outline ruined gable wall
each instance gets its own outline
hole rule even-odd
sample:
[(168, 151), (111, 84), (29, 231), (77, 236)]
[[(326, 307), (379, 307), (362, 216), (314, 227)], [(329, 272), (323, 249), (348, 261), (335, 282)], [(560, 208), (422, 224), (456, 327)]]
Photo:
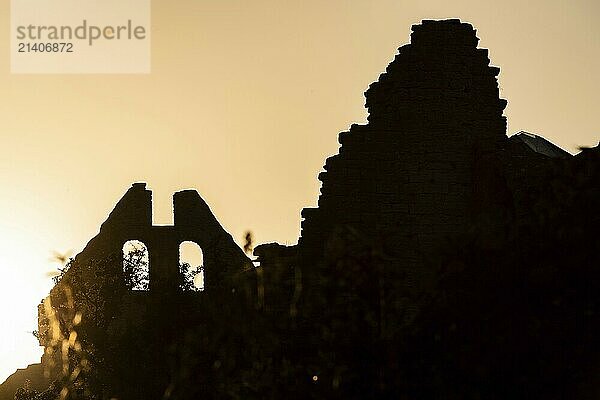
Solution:
[[(471, 25), (456, 20), (426, 21), (412, 28), (411, 43), (401, 47), (393, 62), (366, 93), (366, 105), (369, 111), (368, 124), (364, 126), (353, 125), (350, 130), (339, 135), (340, 153), (328, 159), (319, 177), (322, 182), (319, 209), (304, 209), (300, 245), (303, 252), (319, 259), (327, 238), (336, 227), (349, 226), (370, 238), (384, 243), (384, 247), (404, 265), (414, 265), (434, 250), (444, 237), (466, 232), (472, 219), (473, 193), (481, 172), (475, 168), (478, 161), (492, 159), (500, 144), (505, 140), (506, 120), (502, 114), (507, 102), (499, 98), (497, 76), (500, 69), (490, 66), (487, 50), (477, 48), (478, 40)], [(484, 175), (488, 179), (498, 173), (493, 165)]]
[(218, 286), (231, 275), (244, 271), (248, 268), (249, 260), (219, 223), (208, 206), (195, 190), (188, 190), (174, 193), (174, 226), (152, 226), (152, 193), (144, 183), (135, 183), (125, 194), (115, 207), (101, 227), (99, 234), (90, 241), (82, 252), (75, 258), (75, 264), (86, 262), (92, 259), (100, 260), (114, 255), (117, 259), (121, 255), (124, 243), (131, 240), (140, 240), (147, 246), (150, 257), (150, 289), (171, 291), (179, 286), (179, 245), (185, 241), (193, 241), (201, 247), (204, 257), (204, 265), (207, 272), (206, 280), (207, 286)]

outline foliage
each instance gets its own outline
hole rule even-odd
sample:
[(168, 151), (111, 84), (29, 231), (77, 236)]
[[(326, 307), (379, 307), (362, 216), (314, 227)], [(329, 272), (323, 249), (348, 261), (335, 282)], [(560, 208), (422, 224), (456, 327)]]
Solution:
[(204, 271), (204, 267), (202, 266), (193, 267), (188, 263), (180, 263), (180, 274), (182, 278), (182, 282), (180, 286), (180, 289), (185, 292), (189, 292), (200, 291), (204, 289), (203, 275)]
[(123, 260), (123, 270), (124, 278), (127, 288), (133, 290), (149, 290), (149, 262), (147, 250), (145, 248), (135, 247), (135, 248), (125, 253)]

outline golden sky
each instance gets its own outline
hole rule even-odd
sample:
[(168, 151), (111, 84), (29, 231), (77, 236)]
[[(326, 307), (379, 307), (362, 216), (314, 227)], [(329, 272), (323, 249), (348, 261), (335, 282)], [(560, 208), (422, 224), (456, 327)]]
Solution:
[(51, 287), (46, 272), (57, 266), (48, 262), (53, 250), (80, 250), (96, 232), (116, 202), (133, 181), (147, 181), (155, 196), (155, 223), (171, 223), (171, 193), (182, 188), (196, 188), (239, 244), (245, 230), (252, 229), (258, 242), (296, 243), (302, 207), (316, 205), (319, 189), (317, 176), (326, 157), (338, 151), (337, 133), (366, 120), (363, 92), (384, 70), (399, 46), (409, 41), (410, 26), (425, 18), (459, 18), (473, 24), (494, 65), (501, 66), (500, 83), (502, 97), (507, 99), (508, 134), (524, 130), (537, 133), (574, 153), (579, 145), (595, 145), (600, 137), (600, 1), (596, 0), (495, 1), (369, 0), (238, 1), (224, 0), (152, 0), (152, 74), (143, 75), (10, 75), (9, 0), (0, 3), (0, 55), (0, 117), (2, 135), (0, 165), (0, 316), (0, 380), (19, 367), (38, 361), (41, 353), (29, 331), (35, 329), (36, 305)]

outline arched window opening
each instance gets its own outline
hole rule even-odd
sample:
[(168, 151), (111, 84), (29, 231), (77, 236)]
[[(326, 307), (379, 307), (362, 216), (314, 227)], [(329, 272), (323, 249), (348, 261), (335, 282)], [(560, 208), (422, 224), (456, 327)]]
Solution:
[(180, 270), (183, 277), (182, 289), (185, 291), (200, 291), (204, 290), (204, 269), (203, 254), (199, 245), (190, 241), (185, 241), (180, 244), (179, 253), (179, 258)]
[(130, 289), (136, 291), (145, 291), (149, 290), (149, 255), (147, 247), (143, 242), (136, 240), (127, 241), (123, 246), (123, 269), (126, 286)]

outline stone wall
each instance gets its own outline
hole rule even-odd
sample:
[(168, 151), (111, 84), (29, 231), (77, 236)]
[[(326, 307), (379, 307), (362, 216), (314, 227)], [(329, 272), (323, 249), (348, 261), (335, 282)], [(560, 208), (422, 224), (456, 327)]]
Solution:
[(225, 231), (212, 213), (209, 207), (195, 190), (180, 191), (174, 194), (174, 226), (152, 226), (152, 192), (146, 189), (146, 183), (135, 183), (125, 194), (102, 225), (99, 234), (90, 241), (85, 248), (75, 259), (75, 265), (90, 259), (100, 260), (110, 256), (121, 254), (124, 244), (131, 240), (139, 240), (145, 244), (149, 252), (150, 278), (150, 290), (171, 292), (177, 289), (182, 278), (179, 273), (179, 247), (182, 242), (187, 241), (195, 242), (202, 249), (205, 272), (205, 287), (211, 289), (222, 285), (223, 281), (238, 273), (245, 271), (250, 267), (250, 261), (236, 244), (230, 234)]
[(381, 248), (389, 264), (404, 271), (405, 280), (410, 287), (435, 275), (435, 270), (426, 270), (427, 259), (449, 240), (479, 229), (490, 246), (494, 245), (495, 232), (506, 228), (515, 216), (515, 208), (523, 204), (513, 197), (522, 196), (537, 174), (521, 173), (522, 179), (517, 179), (516, 169), (533, 169), (550, 158), (532, 148), (515, 146), (506, 136), (506, 118), (502, 114), (507, 102), (499, 97), (498, 75), (501, 69), (490, 65), (487, 49), (477, 48), (478, 39), (472, 25), (455, 20), (426, 21), (412, 27), (411, 43), (401, 46), (397, 55), (377, 81), (370, 85), (365, 94), (369, 115), (367, 125), (352, 125), (348, 132), (339, 133), (340, 152), (327, 159), (319, 179), (322, 185), (317, 208), (303, 210), (302, 230), (298, 251), (303, 264), (309, 266), (321, 263), (331, 255), (332, 238), (341, 230), (348, 230)]

